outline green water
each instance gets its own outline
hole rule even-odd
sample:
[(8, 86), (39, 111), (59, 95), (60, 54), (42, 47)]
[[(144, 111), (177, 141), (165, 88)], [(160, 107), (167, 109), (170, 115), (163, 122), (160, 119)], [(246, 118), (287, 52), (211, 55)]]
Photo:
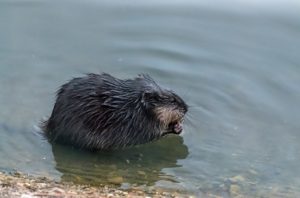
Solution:
[[(11, 171), (16, 170), (39, 176), (48, 176), (55, 179), (97, 185), (112, 183), (119, 183), (122, 188), (134, 186), (159, 187), (184, 190), (200, 195), (211, 193), (227, 197), (233, 196), (229, 189), (237, 183), (240, 194), (248, 196), (299, 197), (300, 193), (300, 59), (300, 4), (296, 1), (220, 1), (215, 3), (191, 1), (140, 2), (130, 1), (78, 0), (74, 1), (2, 0), (0, 4), (0, 171)], [(89, 153), (58, 145), (51, 145), (35, 133), (36, 127), (41, 119), (50, 115), (53, 105), (57, 88), (70, 78), (79, 76), (89, 72), (107, 72), (121, 78), (131, 78), (140, 73), (149, 73), (158, 83), (175, 91), (184, 98), (191, 107), (187, 119), (184, 132), (180, 137), (171, 136), (154, 143), (112, 152)], [(237, 176), (242, 180), (234, 183), (231, 178)]]

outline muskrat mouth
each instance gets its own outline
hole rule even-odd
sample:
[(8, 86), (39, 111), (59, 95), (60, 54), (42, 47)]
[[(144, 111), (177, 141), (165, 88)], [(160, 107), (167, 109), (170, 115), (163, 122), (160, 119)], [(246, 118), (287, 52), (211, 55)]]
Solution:
[(182, 132), (183, 128), (183, 119), (179, 119), (181, 120), (176, 120), (172, 122), (168, 125), (167, 132), (164, 133), (164, 135), (172, 133), (175, 134), (179, 135)]

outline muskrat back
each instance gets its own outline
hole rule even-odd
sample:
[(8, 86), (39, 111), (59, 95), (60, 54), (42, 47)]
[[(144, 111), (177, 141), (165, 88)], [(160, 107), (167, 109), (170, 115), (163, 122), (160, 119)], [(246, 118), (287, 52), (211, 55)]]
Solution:
[(83, 77), (72, 79), (61, 87), (57, 93), (56, 101), (50, 118), (45, 122), (43, 128), (46, 136), (50, 142), (55, 143), (55, 142), (73, 145), (80, 148), (92, 150), (103, 150), (119, 148), (150, 142), (171, 133), (176, 134), (180, 134), (182, 130), (182, 125), (184, 116), (188, 109), (184, 101), (176, 94), (172, 91), (161, 88), (149, 75), (142, 74), (135, 78), (122, 80), (105, 73), (101, 74), (89, 74)]

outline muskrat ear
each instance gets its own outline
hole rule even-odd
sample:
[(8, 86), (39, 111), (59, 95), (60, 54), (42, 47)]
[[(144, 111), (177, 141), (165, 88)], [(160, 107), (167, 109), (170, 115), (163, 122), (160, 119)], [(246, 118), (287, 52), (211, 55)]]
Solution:
[(140, 73), (139, 75), (138, 73), (138, 78), (147, 79), (147, 78), (151, 78), (148, 74)]
[(153, 92), (148, 90), (147, 90), (143, 92), (142, 95), (142, 100), (145, 101), (149, 101), (149, 99), (153, 96)]

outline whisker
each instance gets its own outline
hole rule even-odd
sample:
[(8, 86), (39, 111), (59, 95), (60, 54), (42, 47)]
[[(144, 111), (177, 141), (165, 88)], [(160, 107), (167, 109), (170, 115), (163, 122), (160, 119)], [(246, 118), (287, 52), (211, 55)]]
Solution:
[(197, 128), (196, 124), (195, 123), (197, 122), (192, 121), (191, 117), (190, 116), (186, 116), (185, 118), (185, 122), (187, 126), (195, 128)]

